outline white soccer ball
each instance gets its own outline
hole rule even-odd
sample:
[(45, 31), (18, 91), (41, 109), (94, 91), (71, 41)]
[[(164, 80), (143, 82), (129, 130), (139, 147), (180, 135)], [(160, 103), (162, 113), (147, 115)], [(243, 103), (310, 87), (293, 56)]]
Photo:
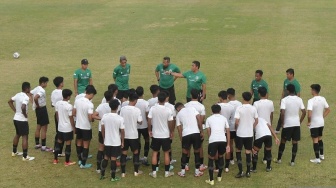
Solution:
[(20, 54), (17, 52), (16, 51), (13, 55), (14, 58), (17, 59), (20, 57)]

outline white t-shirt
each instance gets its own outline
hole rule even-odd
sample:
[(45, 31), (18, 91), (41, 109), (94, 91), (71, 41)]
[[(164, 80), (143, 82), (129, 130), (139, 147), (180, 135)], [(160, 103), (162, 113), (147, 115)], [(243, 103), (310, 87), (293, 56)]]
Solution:
[(53, 107), (55, 107), (57, 102), (60, 101), (64, 100), (63, 99), (62, 93), (62, 89), (55, 89), (51, 94), (51, 102)]
[[(119, 100), (118, 101), (120, 105), (118, 106), (117, 113), (119, 113), (121, 108), (121, 102), (118, 98), (114, 97), (113, 99)], [(104, 96), (101, 102), (101, 104), (103, 104), (107, 102), (105, 97)]]
[(120, 129), (125, 129), (124, 123), (124, 119), (119, 115), (115, 113), (106, 113), (108, 114), (104, 114), (102, 119), (101, 120), (102, 125), (103, 125), (105, 130), (104, 145), (107, 146), (120, 146), (121, 144), (121, 140)]
[(154, 105), (158, 103), (158, 97), (154, 97), (156, 98), (152, 98), (148, 100), (148, 112), (150, 108), (154, 106)]
[(188, 107), (194, 107), (198, 112), (201, 116), (205, 116), (206, 115), (205, 108), (203, 104), (197, 101), (191, 101), (187, 103), (183, 106)]
[(256, 108), (249, 104), (244, 104), (241, 106), (237, 107), (235, 114), (235, 119), (239, 119), (239, 123), (236, 133), (238, 137), (253, 137), (253, 125), (255, 121), (255, 118), (258, 118), (258, 116)]
[(207, 118), (206, 123), (206, 128), (210, 128), (211, 132), (211, 134), (209, 138), (209, 143), (218, 142), (225, 142), (227, 141), (225, 133), (225, 131), (228, 127), (229, 129), (229, 124), (226, 118), (223, 116), (219, 114), (214, 114)]
[[(235, 107), (232, 105), (228, 103), (219, 103), (217, 104), (221, 107), (221, 111), (220, 114), (224, 116), (227, 120), (230, 120), (232, 117), (234, 120)], [(230, 126), (230, 131), (235, 131), (235, 126)]]
[[(111, 109), (109, 105), (109, 103), (103, 103), (101, 104), (97, 107), (95, 111), (98, 112), (100, 118), (101, 118), (105, 115), (103, 114), (111, 113)], [(98, 130), (101, 131), (101, 121), (99, 121), (99, 125)]]
[(135, 107), (139, 108), (141, 112), (142, 118), (142, 123), (140, 126), (139, 123), (137, 129), (143, 129), (148, 128), (147, 119), (146, 113), (150, 112), (149, 111), (148, 106), (148, 102), (146, 100), (142, 99), (138, 99), (136, 104)]
[(297, 96), (293, 96), (289, 95), (281, 100), (281, 109), (286, 111), (285, 112), (284, 123), (284, 128), (298, 126), (300, 126), (300, 110), (306, 109), (301, 98)]
[[(235, 131), (235, 119), (233, 114), (229, 120), (228, 119), (230, 127), (230, 131)], [(236, 100), (232, 101), (227, 102), (232, 105), (233, 106), (234, 106), (234, 114), (235, 112), (238, 106), (242, 106), (242, 103), (240, 101)]]
[(58, 131), (63, 133), (67, 133), (73, 131), (72, 128), (71, 122), (69, 117), (72, 116), (72, 112), (73, 108), (71, 104), (69, 102), (65, 101), (58, 101), (55, 106), (55, 111), (58, 112), (58, 119), (59, 117), (58, 124)]
[(159, 104), (152, 107), (149, 112), (148, 117), (152, 119), (152, 133), (154, 138), (169, 138), (170, 136), (170, 132), (168, 124), (168, 121), (173, 121), (173, 114), (171, 110), (167, 107)]
[(272, 136), (271, 132), (268, 126), (269, 123), (264, 119), (262, 118), (258, 118), (258, 123), (255, 128), (255, 140), (265, 136)]
[(124, 106), (126, 107), (122, 107), (120, 112), (120, 116), (124, 118), (125, 130), (125, 138), (128, 139), (138, 139), (138, 137), (137, 122), (141, 122), (142, 121), (142, 117), (140, 109), (134, 106)]
[(22, 107), (22, 104), (26, 105), (26, 113), (28, 113), (28, 110), (29, 98), (26, 93), (22, 92), (18, 93), (10, 99), (13, 100), (15, 102), (15, 106), (16, 110), (13, 120), (20, 121), (28, 121), (28, 119), (23, 115), (21, 107)]
[(75, 102), (74, 107), (76, 110), (76, 128), (82, 129), (85, 130), (90, 130), (91, 128), (91, 123), (89, 120), (88, 116), (89, 114), (93, 114), (93, 110), (94, 106), (92, 102), (88, 99), (85, 97), (78, 99)]
[(182, 135), (183, 137), (191, 134), (200, 133), (198, 126), (197, 115), (199, 114), (197, 110), (193, 107), (184, 107), (186, 108), (182, 108), (178, 113), (176, 117), (176, 126), (181, 126), (182, 124)]
[(78, 94), (75, 98), (75, 103), (76, 101), (77, 100), (85, 97), (87, 95), (84, 93), (80, 93), (82, 94)]
[(273, 101), (266, 99), (261, 99), (258, 101), (254, 102), (253, 106), (257, 109), (258, 116), (262, 118), (268, 122), (270, 125), (271, 123), (271, 121), (270, 116), (273, 111), (274, 113), (274, 108)]
[[(37, 95), (41, 96), (38, 98), (38, 103), (40, 107), (42, 107), (46, 106), (46, 93), (44, 89), (40, 86), (35, 87), (32, 91), (31, 89), (30, 93), (33, 95), (33, 101), (36, 95)], [(36, 108), (36, 105), (34, 100), (33, 105), (33, 110), (37, 109)]]
[(129, 101), (125, 101), (121, 104), (121, 108), (129, 105)]
[[(168, 102), (167, 101), (164, 105), (169, 108), (172, 112), (173, 117), (175, 118), (176, 116), (176, 111), (174, 105), (173, 105)], [(158, 103), (157, 105), (159, 105)]]
[(329, 108), (329, 106), (325, 98), (321, 96), (316, 96), (308, 100), (307, 110), (312, 111), (311, 123), (310, 128), (324, 127), (324, 119), (323, 117), (324, 111), (326, 108)]

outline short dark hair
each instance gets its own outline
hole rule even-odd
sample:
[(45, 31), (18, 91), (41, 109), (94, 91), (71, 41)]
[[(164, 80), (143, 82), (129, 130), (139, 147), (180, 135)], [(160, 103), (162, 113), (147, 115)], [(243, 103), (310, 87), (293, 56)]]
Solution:
[(165, 102), (166, 98), (167, 98), (167, 94), (164, 92), (160, 92), (158, 95), (158, 101), (162, 103)]
[(190, 94), (191, 94), (191, 98), (194, 99), (198, 99), (199, 95), (199, 90), (195, 89), (191, 89)]
[(191, 62), (197, 67), (198, 67), (199, 70), (200, 68), (200, 62), (195, 60), (196, 61)]
[(134, 101), (140, 98), (139, 97), (136, 93), (130, 93), (129, 97), (129, 101), (133, 102)]
[(153, 95), (154, 94), (159, 90), (160, 90), (160, 87), (157, 85), (151, 85), (150, 87), (150, 91)]
[(286, 70), (286, 74), (287, 73), (294, 75), (294, 69), (292, 68), (290, 68)]
[(166, 94), (166, 98), (170, 96), (170, 95), (169, 91), (165, 90), (161, 92), (164, 92)]
[(318, 84), (313, 84), (310, 86), (312, 90), (313, 90), (317, 93), (319, 93), (321, 89), (321, 86)]
[(63, 89), (62, 91), (62, 95), (64, 99), (65, 99), (71, 96), (72, 95), (72, 91), (69, 89)]
[(263, 71), (261, 70), (256, 70), (255, 73), (257, 74), (258, 73), (261, 77), (263, 75)]
[(59, 87), (62, 82), (63, 84), (64, 78), (60, 76), (58, 76), (54, 78), (53, 81), (54, 85), (57, 87)]
[(96, 95), (97, 93), (96, 89), (94, 88), (96, 87), (91, 86), (93, 87), (87, 87), (86, 92), (86, 94), (91, 94)]
[(120, 105), (120, 102), (116, 99), (111, 100), (109, 103), (109, 107), (110, 105), (111, 110), (117, 110), (119, 105)]
[(233, 88), (228, 88), (227, 90), (227, 94), (230, 95), (236, 96), (235, 95), (235, 89)]
[(112, 91), (114, 94), (114, 91), (118, 90), (118, 86), (115, 84), (109, 84), (108, 86), (108, 90)]
[(22, 91), (26, 91), (25, 90), (30, 88), (31, 87), (29, 82), (23, 82), (22, 85)]
[(211, 106), (212, 113), (213, 113), (217, 114), (220, 113), (221, 109), (220, 105), (216, 104), (215, 104)]
[(50, 80), (46, 77), (43, 76), (39, 78), (39, 84), (45, 83), (49, 81)]
[(175, 105), (175, 110), (176, 110), (181, 106), (183, 106), (183, 103), (179, 102), (178, 101)]
[(138, 86), (135, 91), (136, 93), (139, 97), (143, 96), (144, 92), (144, 88), (142, 86)]
[(94, 88), (94, 89), (96, 88), (92, 85), (87, 85), (85, 89), (86, 92), (89, 88), (90, 89)]
[(226, 98), (227, 100), (227, 91), (222, 90), (222, 92), (221, 90), (218, 94), (218, 98), (219, 97), (225, 100)]
[(245, 102), (246, 101), (250, 101), (252, 97), (252, 94), (249, 92), (244, 92), (243, 91), (242, 96)]
[(170, 62), (170, 57), (166, 56), (162, 59), (164, 60), (168, 60), (166, 61)]
[(264, 87), (259, 87), (258, 89), (258, 93), (259, 93), (261, 97), (265, 97), (267, 93), (267, 89)]
[(295, 94), (295, 85), (291, 84), (288, 84), (286, 87), (287, 91), (291, 94)]
[(110, 101), (112, 98), (113, 97), (113, 93), (109, 90), (104, 92), (104, 98), (107, 100), (105, 101)]
[(123, 98), (128, 98), (129, 100), (130, 95), (134, 93), (135, 93), (135, 89), (133, 88), (129, 89), (128, 91), (124, 92)]

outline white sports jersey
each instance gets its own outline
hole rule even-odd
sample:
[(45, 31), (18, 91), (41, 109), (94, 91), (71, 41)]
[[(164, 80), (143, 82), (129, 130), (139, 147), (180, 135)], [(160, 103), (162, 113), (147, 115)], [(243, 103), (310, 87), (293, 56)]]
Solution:
[(203, 104), (197, 101), (191, 101), (187, 103), (183, 106), (188, 107), (194, 107), (198, 112), (201, 116), (205, 116), (206, 115), (205, 108)]
[(91, 128), (91, 123), (89, 120), (88, 116), (89, 114), (93, 114), (93, 110), (94, 106), (92, 102), (88, 99), (85, 97), (78, 99), (75, 102), (74, 108), (76, 109), (76, 128), (82, 129), (85, 130), (90, 130)]
[[(120, 105), (118, 106), (117, 113), (119, 113), (121, 108), (121, 102), (118, 98), (114, 97), (113, 99), (119, 100), (118, 101)], [(106, 103), (106, 99), (104, 96), (101, 102), (101, 104), (102, 104)]]
[(229, 129), (229, 124), (226, 118), (223, 116), (219, 114), (214, 114), (207, 118), (206, 123), (206, 128), (210, 128), (211, 132), (209, 139), (209, 143), (218, 142), (226, 142), (227, 139), (226, 138), (225, 131), (228, 127)]
[(258, 118), (258, 116), (256, 108), (249, 104), (244, 104), (241, 106), (237, 107), (235, 114), (235, 119), (239, 119), (239, 123), (236, 133), (238, 137), (253, 137), (253, 125), (255, 121), (255, 118)]
[(182, 124), (182, 135), (183, 137), (191, 134), (200, 133), (198, 126), (197, 115), (199, 115), (198, 111), (193, 107), (184, 107), (186, 108), (182, 108), (178, 113), (176, 117), (176, 126), (181, 126)]
[(268, 122), (270, 124), (272, 124), (270, 117), (271, 113), (274, 112), (274, 108), (273, 101), (266, 99), (261, 99), (258, 101), (254, 102), (253, 106), (257, 109), (258, 116), (262, 118)]
[(120, 116), (124, 118), (125, 130), (125, 138), (128, 139), (138, 139), (137, 121), (138, 122), (142, 122), (142, 117), (140, 109), (134, 106), (124, 106), (126, 107), (122, 107), (120, 112)]
[[(105, 115), (103, 114), (111, 113), (111, 109), (109, 105), (109, 103), (103, 103), (101, 104), (97, 107), (95, 111), (98, 112), (100, 118), (101, 118)], [(99, 121), (99, 125), (98, 130), (101, 131), (101, 121)]]
[(53, 107), (55, 107), (57, 102), (60, 101), (64, 100), (63, 99), (62, 93), (62, 89), (55, 89), (51, 94), (51, 102)]
[(329, 106), (325, 98), (321, 96), (316, 96), (308, 100), (307, 110), (312, 111), (311, 123), (310, 128), (324, 127), (324, 119), (323, 117), (324, 111), (326, 108), (329, 108)]
[(72, 128), (71, 122), (69, 116), (72, 116), (72, 112), (73, 108), (71, 104), (69, 102), (65, 101), (59, 101), (56, 103), (55, 110), (58, 114), (58, 131), (64, 133), (70, 132), (73, 131)]
[(156, 98), (152, 98), (148, 100), (148, 112), (149, 110), (149, 109), (158, 103), (158, 97), (154, 97)]
[(255, 128), (255, 140), (256, 140), (262, 137), (267, 136), (272, 136), (271, 132), (268, 126), (269, 123), (264, 119), (262, 118), (258, 118), (258, 123)]
[[(176, 113), (175, 106), (171, 104), (168, 102), (167, 102), (163, 105), (169, 108), (172, 112), (173, 117), (175, 118), (176, 117)], [(159, 105), (158, 103), (157, 105)]]
[[(42, 107), (46, 106), (46, 93), (44, 89), (40, 86), (35, 87), (32, 91), (31, 89), (30, 93), (33, 95), (33, 100), (37, 94), (38, 95), (41, 96), (38, 99), (38, 103), (40, 107)], [(36, 108), (36, 105), (34, 101), (33, 103), (33, 110), (37, 109)]]
[(286, 111), (285, 112), (284, 123), (284, 128), (289, 127), (300, 126), (300, 108), (301, 110), (305, 109), (305, 107), (301, 98), (297, 96), (293, 96), (289, 95), (281, 100), (281, 109)]
[(172, 111), (167, 107), (159, 104), (152, 107), (149, 112), (148, 117), (152, 119), (152, 133), (154, 138), (169, 138), (170, 136), (170, 132), (168, 124), (168, 121), (173, 121), (173, 116)]
[(142, 118), (142, 123), (140, 126), (139, 123), (137, 129), (143, 129), (148, 128), (147, 119), (146, 112), (147, 114), (149, 110), (148, 107), (148, 102), (146, 100), (142, 99), (138, 99), (136, 104), (135, 107), (139, 108), (141, 112)]
[(22, 107), (22, 104), (26, 105), (26, 113), (28, 113), (28, 110), (29, 98), (26, 93), (22, 92), (18, 93), (10, 99), (13, 100), (15, 102), (15, 106), (16, 110), (13, 120), (20, 121), (28, 121), (28, 119), (23, 115), (21, 107)]
[(121, 108), (129, 105), (129, 101), (125, 101), (121, 104)]
[(106, 115), (105, 113), (101, 121), (101, 122), (104, 127), (105, 131), (104, 144), (106, 146), (120, 146), (121, 144), (121, 140), (120, 129), (125, 129), (124, 123), (124, 119), (119, 115), (115, 113), (107, 113)]
[[(217, 104), (221, 107), (221, 111), (220, 114), (224, 116), (227, 120), (230, 120), (232, 117), (234, 120), (234, 116), (235, 110), (234, 106), (228, 103), (219, 103)], [(235, 126), (230, 126), (230, 131), (235, 131)]]
[[(229, 121), (230, 129), (230, 131), (235, 131), (235, 120), (234, 115), (233, 113), (233, 117), (232, 115), (231, 118), (227, 121)], [(227, 102), (232, 105), (233, 106), (234, 106), (234, 114), (236, 110), (238, 106), (242, 106), (242, 103), (240, 101), (236, 100), (232, 101)]]

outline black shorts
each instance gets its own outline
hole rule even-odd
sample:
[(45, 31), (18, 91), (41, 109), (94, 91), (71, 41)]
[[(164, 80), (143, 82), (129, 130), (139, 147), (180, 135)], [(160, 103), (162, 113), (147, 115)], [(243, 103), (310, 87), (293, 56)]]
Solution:
[(122, 98), (128, 98), (129, 94), (129, 90), (118, 90), (118, 92), (116, 96), (116, 98), (119, 98), (117, 99), (122, 100)]
[(295, 141), (299, 141), (300, 139), (300, 126), (294, 126), (296, 127), (291, 127), (283, 128), (281, 134), (281, 138), (286, 140), (287, 141), (291, 141), (291, 140)]
[(253, 137), (239, 137), (237, 136), (235, 140), (236, 147), (238, 150), (242, 150), (243, 145), (245, 149), (246, 150), (252, 150), (253, 141)]
[(227, 142), (212, 142), (214, 143), (209, 143), (208, 148), (208, 155), (212, 157), (214, 157), (217, 153), (218, 151), (218, 155), (223, 155), (226, 151)]
[(236, 131), (230, 131), (230, 139), (232, 140), (236, 138), (237, 136), (236, 135)]
[(20, 121), (14, 120), (14, 124), (16, 132), (16, 134), (20, 136), (24, 136), (29, 134), (29, 126), (28, 121)]
[(98, 133), (98, 140), (100, 144), (104, 144), (104, 140), (102, 134), (102, 133), (100, 130)]
[(192, 145), (194, 150), (196, 150), (200, 148), (201, 146), (201, 140), (200, 133), (196, 133), (188, 135), (182, 137), (182, 148), (188, 150), (191, 148), (191, 144)]
[(264, 142), (265, 148), (271, 148), (272, 146), (272, 136), (268, 135), (255, 140), (254, 143), (254, 147), (256, 147), (260, 149), (262, 148), (262, 145)]
[(130, 147), (131, 149), (132, 153), (133, 152), (139, 149), (140, 143), (139, 145), (139, 140), (137, 139), (126, 139), (125, 137), (124, 142), (124, 148), (123, 146), (122, 151), (127, 151)]
[(73, 140), (73, 131), (69, 132), (65, 132), (67, 133), (59, 132), (57, 134), (58, 139), (62, 141), (66, 141)]
[(174, 85), (169, 88), (164, 88), (160, 87), (160, 91), (163, 92), (161, 91), (165, 91), (169, 92), (169, 103), (175, 105), (176, 97), (175, 92)]
[(85, 141), (90, 141), (92, 138), (92, 129), (88, 130), (87, 130), (76, 128), (76, 137), (77, 141), (79, 139), (81, 139)]
[(149, 137), (148, 128), (143, 128), (145, 129), (138, 129), (138, 135), (139, 141), (141, 139), (141, 135), (142, 135), (144, 139), (150, 138)]
[(104, 152), (107, 157), (108, 155), (108, 158), (115, 157), (116, 157), (120, 156), (121, 152), (121, 146), (104, 146)]
[(165, 151), (169, 151), (171, 148), (171, 139), (169, 138), (152, 138), (151, 147), (152, 150), (155, 151), (160, 151), (161, 146), (162, 148), (162, 150)]
[(49, 120), (48, 113), (46, 106), (38, 108), (37, 109), (36, 107), (35, 112), (37, 120), (37, 124), (41, 126), (44, 126), (49, 124)]
[(312, 128), (310, 129), (311, 137), (314, 138), (321, 137), (323, 134), (323, 128), (325, 127), (318, 127), (316, 128)]

